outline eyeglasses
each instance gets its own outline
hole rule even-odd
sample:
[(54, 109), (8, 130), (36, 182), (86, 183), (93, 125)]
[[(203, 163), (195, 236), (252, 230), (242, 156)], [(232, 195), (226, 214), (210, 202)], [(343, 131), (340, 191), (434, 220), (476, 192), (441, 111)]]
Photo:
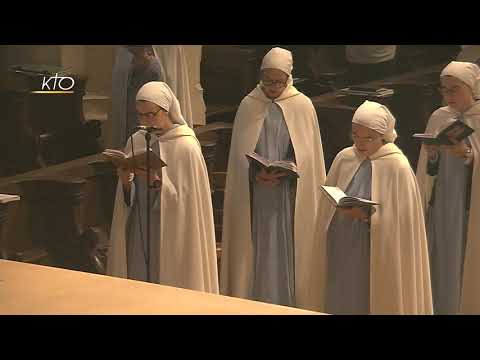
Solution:
[(274, 87), (279, 88), (283, 87), (287, 84), (288, 78), (286, 81), (274, 80), (260, 80), (260, 85), (270, 87)]
[(442, 95), (455, 95), (459, 92), (460, 88), (459, 86), (455, 86), (451, 88), (450, 89), (445, 87), (439, 87), (438, 90)]
[(148, 119), (152, 119), (161, 111), (166, 111), (161, 108), (155, 112), (151, 112), (141, 113), (137, 112), (137, 116), (140, 118), (144, 117), (144, 118)]
[(372, 142), (376, 140), (381, 138), (380, 136), (378, 137), (359, 137), (355, 135), (351, 134), (351, 138), (355, 143), (360, 144), (367, 144)]

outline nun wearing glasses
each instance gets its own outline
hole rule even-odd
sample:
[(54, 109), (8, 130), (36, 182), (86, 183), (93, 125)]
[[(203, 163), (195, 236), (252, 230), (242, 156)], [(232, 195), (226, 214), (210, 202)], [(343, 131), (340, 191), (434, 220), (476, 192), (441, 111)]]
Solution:
[[(136, 96), (136, 111), (141, 125), (158, 128), (153, 134), (150, 147), (166, 164), (160, 172), (152, 171), (149, 181), (150, 193), (150, 247), (146, 243), (146, 198), (147, 184), (145, 172), (138, 170), (133, 173), (126, 169), (118, 169), (119, 180), (116, 195), (107, 268), (107, 275), (212, 293), (218, 293), (218, 280), (215, 237), (210, 189), (207, 170), (199, 143), (193, 131), (186, 123), (180, 110), (179, 102), (167, 84), (163, 82), (149, 82), (141, 87)], [(139, 130), (128, 141), (125, 147), (125, 153), (139, 152), (146, 149), (144, 130)]]
[(420, 194), (414, 173), (406, 157), (394, 143), (397, 136), (395, 130), (395, 119), (386, 106), (366, 100), (355, 112), (352, 121), (353, 146), (342, 150), (336, 157), (327, 176), (326, 185), (338, 187), (348, 195), (371, 200), (379, 204), (374, 211), (359, 207), (344, 209), (336, 208), (328, 201), (320, 201), (317, 217), (315, 255), (318, 259), (318, 267), (310, 269), (317, 282), (319, 311), (335, 314), (363, 315), (374, 314), (432, 314), (432, 302), (427, 241)]
[[(293, 61), (291, 51), (276, 47), (272, 49), (265, 55), (261, 67), (261, 82), (242, 101), (237, 112), (233, 129), (225, 192), (222, 243), (222, 253), (220, 277), (222, 294), (276, 304), (306, 308), (311, 307), (310, 294), (314, 285), (308, 283), (309, 273), (315, 267), (315, 259), (312, 255), (313, 237), (312, 229), (316, 218), (316, 204), (319, 199), (319, 185), (324, 184), (325, 170), (321, 137), (316, 112), (311, 100), (294, 87), (292, 77)], [(298, 168), (299, 178), (289, 177), (283, 172), (269, 172), (249, 165), (245, 154), (253, 151), (270, 160), (292, 160)]]
[(480, 284), (477, 277), (480, 272), (480, 179), (479, 175), (480, 149), (480, 90), (479, 86), (480, 68), (474, 63), (453, 61), (444, 68), (440, 75), (441, 90), (445, 105), (434, 112), (428, 121), (426, 132), (433, 133), (454, 120), (460, 120), (475, 130), (475, 132), (462, 141), (446, 146), (422, 145), (417, 170), (417, 177), (422, 195), (426, 218), (427, 234), (429, 243), (433, 297), (435, 314), (480, 314)]

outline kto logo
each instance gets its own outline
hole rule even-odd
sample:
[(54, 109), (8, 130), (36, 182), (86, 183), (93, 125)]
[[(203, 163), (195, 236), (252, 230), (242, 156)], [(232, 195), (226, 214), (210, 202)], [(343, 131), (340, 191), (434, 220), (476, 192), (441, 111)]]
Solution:
[(71, 77), (59, 76), (57, 72), (54, 76), (49, 77), (45, 76), (43, 78), (42, 87), (40, 91), (32, 91), (32, 93), (55, 94), (70, 94), (74, 93), (73, 88), (75, 84), (75, 80)]

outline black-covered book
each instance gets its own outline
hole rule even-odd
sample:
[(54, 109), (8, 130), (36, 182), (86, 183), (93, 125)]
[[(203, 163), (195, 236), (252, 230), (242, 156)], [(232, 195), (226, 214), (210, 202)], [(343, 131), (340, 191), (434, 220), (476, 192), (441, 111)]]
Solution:
[(413, 135), (413, 138), (417, 139), (428, 145), (453, 145), (456, 143), (461, 141), (466, 138), (474, 132), (474, 129), (473, 129), (461, 121), (456, 119), (455, 121), (446, 124), (438, 129), (435, 133), (424, 133), (420, 134), (418, 133)]

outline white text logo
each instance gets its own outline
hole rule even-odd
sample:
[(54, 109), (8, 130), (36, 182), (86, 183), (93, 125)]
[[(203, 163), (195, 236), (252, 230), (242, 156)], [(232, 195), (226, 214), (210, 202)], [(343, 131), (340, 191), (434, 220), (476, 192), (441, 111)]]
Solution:
[(58, 76), (58, 72), (53, 76), (48, 77), (46, 76), (43, 77), (42, 87), (40, 91), (32, 91), (32, 93), (55, 94), (70, 94), (74, 93), (73, 88), (75, 84), (75, 80), (71, 77), (62, 76)]

